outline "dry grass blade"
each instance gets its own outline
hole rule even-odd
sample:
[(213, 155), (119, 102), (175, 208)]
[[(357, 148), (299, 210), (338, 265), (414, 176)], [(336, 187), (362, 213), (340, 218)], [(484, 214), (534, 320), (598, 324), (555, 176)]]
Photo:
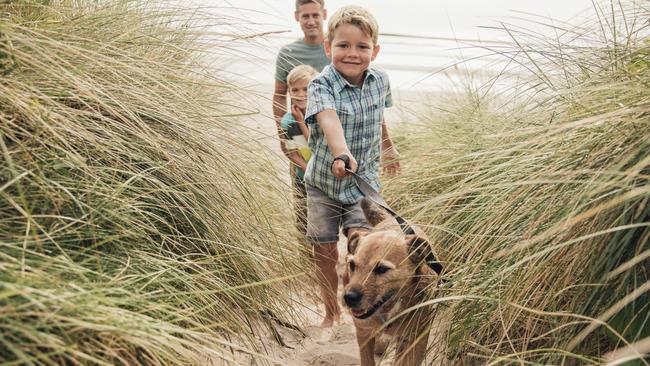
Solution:
[[(564, 24), (558, 29), (548, 22), (550, 36), (520, 28), (507, 28), (507, 32), (515, 41), (510, 49), (496, 48), (514, 68), (500, 76), (530, 74), (510, 89), (493, 90), (494, 79), (484, 85), (491, 90), (474, 90), (438, 103), (437, 110), (421, 111), (418, 120), (396, 136), (404, 161), (404, 175), (388, 183), (385, 193), (394, 208), (417, 223), (427, 225), (439, 256), (443, 259), (453, 284), (437, 295), (450, 305), (449, 358), (455, 364), (491, 362), (495, 364), (601, 364), (604, 354), (647, 338), (650, 327), (650, 295), (647, 290), (650, 226), (650, 48), (647, 19), (650, 10), (640, 1), (600, 5), (597, 20), (573, 29)], [(635, 361), (640, 365), (648, 362), (641, 358)]]
[[(205, 364), (211, 358), (233, 359), (236, 344), (243, 344), (259, 363), (273, 363), (259, 353), (257, 320), (264, 314), (293, 314), (285, 296), (296, 285), (292, 278), (302, 274), (305, 258), (292, 240), (288, 197), (266, 150), (233, 126), (239, 110), (233, 85), (203, 63), (221, 52), (200, 12), (128, 0), (100, 1), (51, 1), (25, 1), (0, 4), (0, 254), (0, 357), (2, 364), (131, 364), (172, 365)], [(217, 17), (210, 25), (232, 32), (236, 27)]]

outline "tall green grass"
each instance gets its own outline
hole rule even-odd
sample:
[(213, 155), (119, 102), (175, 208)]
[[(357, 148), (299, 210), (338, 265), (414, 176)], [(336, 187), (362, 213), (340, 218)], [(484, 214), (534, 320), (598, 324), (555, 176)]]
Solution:
[[(257, 145), (236, 128), (236, 113), (245, 113), (235, 104), (237, 88), (207, 67), (205, 62), (229, 51), (215, 47), (210, 29), (233, 29), (226, 19), (210, 18), (195, 11), (131, 1), (24, 1), (0, 3), (0, 363), (4, 365), (107, 364), (206, 364), (209, 359), (231, 359), (238, 343), (254, 353), (260, 314), (291, 314), (286, 294), (294, 285), (287, 273), (298, 275), (306, 271), (301, 253), (292, 239), (288, 196), (264, 147)], [(264, 355), (254, 356), (264, 364)]]
[(454, 364), (618, 364), (649, 364), (643, 357), (650, 335), (650, 228), (650, 74), (649, 9), (644, 2), (593, 3), (598, 20), (578, 27), (549, 24), (552, 36), (519, 28), (505, 27), (513, 39), (513, 48), (494, 50), (530, 76), (506, 91), (479, 89), (421, 114), (422, 118), (396, 137), (404, 159), (404, 175), (389, 182), (385, 192), (399, 212), (428, 227), (434, 245), (445, 262), (453, 286), (438, 292), (434, 301), (451, 306), (447, 340), (449, 360)]

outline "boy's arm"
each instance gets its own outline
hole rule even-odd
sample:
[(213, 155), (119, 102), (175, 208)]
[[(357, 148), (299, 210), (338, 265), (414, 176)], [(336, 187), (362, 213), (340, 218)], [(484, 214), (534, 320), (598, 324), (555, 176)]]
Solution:
[(284, 155), (286, 155), (292, 163), (296, 164), (299, 167), (304, 171), (306, 170), (307, 163), (306, 162), (299, 153), (295, 150), (291, 151)]
[(381, 148), (382, 154), (381, 158), (382, 162), (382, 172), (389, 176), (394, 176), (398, 174), (401, 169), (401, 166), (399, 162), (399, 155), (390, 137), (388, 129), (385, 121), (382, 121), (381, 130), (382, 139)]
[[(388, 176), (395, 176), (401, 169), (399, 161), (399, 155), (390, 136), (385, 120), (382, 118), (381, 127), (381, 158), (382, 172)], [(385, 75), (386, 79), (386, 98), (383, 106), (387, 108), (393, 105), (391, 88), (388, 79), (388, 75)]]
[(280, 135), (281, 133), (280, 139), (280, 143), (281, 149), (286, 158), (287, 158), (291, 161), (294, 161), (293, 158), (294, 155), (299, 155), (299, 154), (296, 150), (292, 150), (288, 148), (287, 147), (287, 140), (285, 136), (285, 132), (281, 130)]
[(309, 138), (309, 131), (308, 127), (304, 121), (304, 120), (300, 121), (297, 121), (298, 124), (304, 137), (308, 140)]
[[(344, 154), (348, 155), (350, 158), (350, 167), (353, 172), (356, 172), (357, 168), (357, 163), (348, 148), (341, 123), (334, 109), (327, 109), (316, 114), (316, 120), (323, 132), (326, 138), (327, 144), (331, 152), (334, 157)], [(350, 174), (345, 169), (345, 163), (340, 160), (335, 160), (331, 169), (335, 177), (339, 178), (343, 178)]]

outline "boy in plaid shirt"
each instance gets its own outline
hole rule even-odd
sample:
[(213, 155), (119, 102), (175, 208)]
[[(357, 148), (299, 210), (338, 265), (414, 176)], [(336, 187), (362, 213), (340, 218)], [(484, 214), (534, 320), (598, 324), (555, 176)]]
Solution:
[(340, 323), (340, 308), (337, 301), (338, 276), (336, 272), (338, 257), (337, 243), (340, 227), (348, 238), (356, 231), (368, 231), (371, 227), (366, 221), (359, 203), (363, 196), (352, 176), (345, 169), (345, 163), (335, 157), (348, 155), (351, 169), (379, 191), (379, 171), (380, 155), (384, 152), (384, 172), (391, 175), (396, 173), (400, 168), (397, 155), (383, 118), (384, 107), (392, 106), (390, 86), (385, 72), (370, 67), (370, 63), (379, 53), (377, 21), (366, 9), (356, 6), (347, 6), (336, 12), (330, 21), (324, 49), (332, 62), (309, 84), (307, 108), (304, 121), (310, 126), (309, 146), (313, 154), (305, 173), (308, 219), (307, 236), (314, 245), (314, 258), (326, 314), (321, 326), (330, 327), (335, 321)]

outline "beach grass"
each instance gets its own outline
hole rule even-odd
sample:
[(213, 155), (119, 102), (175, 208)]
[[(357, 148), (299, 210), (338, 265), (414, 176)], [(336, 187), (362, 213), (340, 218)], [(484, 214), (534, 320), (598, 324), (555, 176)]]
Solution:
[(236, 127), (237, 115), (249, 112), (237, 104), (239, 89), (207, 65), (206, 60), (233, 51), (212, 39), (215, 25), (232, 31), (235, 22), (208, 16), (195, 9), (133, 1), (22, 1), (0, 3), (0, 288), (0, 363), (4, 365), (106, 364), (136, 364), (169, 365), (208, 364), (211, 359), (228, 360), (241, 348), (262, 364), (269, 363), (257, 338), (264, 330), (263, 316), (291, 320), (294, 315), (288, 293), (301, 283), (294, 279), (305, 275), (307, 258), (294, 240), (289, 197), (268, 149), (257, 144)]
[(649, 267), (650, 256), (650, 50), (647, 3), (614, 1), (594, 3), (595, 16), (591, 22), (572, 27), (547, 22), (547, 33), (504, 27), (504, 31), (512, 37), (513, 47), (492, 50), (516, 66), (516, 75), (527, 75), (507, 89), (491, 88), (493, 81), (422, 110), (417, 119), (397, 132), (395, 139), (403, 157), (404, 174), (388, 182), (384, 193), (399, 213), (426, 227), (438, 256), (442, 258), (452, 285), (438, 291), (430, 301), (448, 306), (447, 357), (452, 364), (510, 364), (527, 365), (648, 364), (650, 297)]

